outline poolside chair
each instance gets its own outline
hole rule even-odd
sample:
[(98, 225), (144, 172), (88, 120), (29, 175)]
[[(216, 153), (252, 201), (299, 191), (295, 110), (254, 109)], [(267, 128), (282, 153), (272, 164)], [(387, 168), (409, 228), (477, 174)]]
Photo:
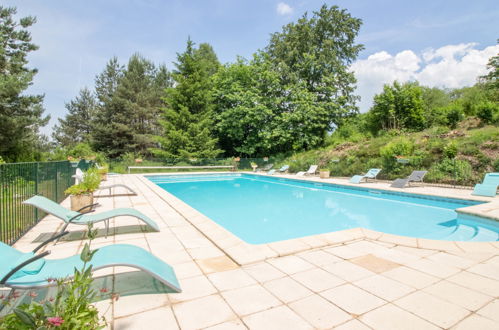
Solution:
[(301, 171), (295, 174), (298, 176), (313, 175), (316, 173), (318, 166), (319, 165), (311, 165), (309, 169), (305, 172), (306, 171)]
[[(102, 190), (109, 189), (109, 195), (111, 195), (112, 189), (115, 188), (119, 187), (123, 188), (127, 190), (133, 195), (137, 195), (137, 193), (132, 189), (128, 186), (123, 184), (111, 184), (113, 185), (100, 186), (97, 190)], [(84, 173), (81, 169), (77, 168), (74, 177), (76, 181), (76, 184), (80, 183), (83, 179), (84, 175)]]
[(410, 182), (423, 182), (423, 179), (427, 172), (428, 171), (414, 171), (406, 178), (405, 179), (401, 178), (394, 180), (392, 184), (391, 183), (391, 187), (399, 188), (403, 188), (407, 185), (410, 185)]
[(276, 170), (274, 169), (273, 169), (269, 171), (268, 170), (267, 175), (271, 175), (275, 174)]
[(289, 165), (284, 165), (277, 171), (280, 173), (284, 173), (288, 171), (289, 167)]
[(104, 221), (106, 226), (106, 238), (109, 231), (109, 219), (120, 216), (130, 216), (135, 217), (141, 220), (151, 227), (156, 231), (160, 231), (158, 225), (151, 219), (142, 213), (132, 208), (119, 208), (102, 212), (98, 214), (84, 214), (80, 213), (83, 209), (95, 206), (95, 204), (90, 205), (83, 208), (78, 211), (72, 211), (49, 199), (38, 195), (36, 195), (23, 202), (24, 204), (31, 205), (46, 212), (55, 216), (65, 222), (65, 225), (61, 231), (63, 233), (69, 224), (87, 225), (89, 223), (94, 223)]
[(373, 168), (363, 175), (355, 175), (352, 177), (351, 178), (349, 182), (354, 183), (361, 183), (361, 181), (365, 179), (366, 183), (368, 180), (368, 179), (372, 179), (375, 180), (377, 176), (381, 171), (381, 169)]
[(494, 172), (496, 173), (487, 173), (484, 178), (481, 184), (476, 184), (472, 193), (472, 195), (492, 197), (495, 197), (497, 193), (498, 185), (499, 187), (499, 172)]
[[(69, 232), (63, 232), (44, 242), (31, 252), (25, 253), (1, 242), (0, 243), (0, 285), (16, 289), (33, 289), (56, 285), (54, 281), (48, 279), (72, 278), (76, 269), (83, 268), (83, 262), (79, 255), (61, 259), (44, 259), (51, 251), (46, 251), (36, 256), (36, 252), (46, 244), (59, 238)], [(176, 292), (182, 292), (173, 268), (163, 261), (142, 248), (133, 245), (123, 244), (117, 244), (102, 247), (97, 250), (90, 263), (93, 271), (104, 268), (118, 266), (132, 267), (144, 271)]]
[(274, 164), (269, 164), (265, 166), (258, 170), (256, 171), (261, 172), (266, 172), (272, 169), (273, 165)]

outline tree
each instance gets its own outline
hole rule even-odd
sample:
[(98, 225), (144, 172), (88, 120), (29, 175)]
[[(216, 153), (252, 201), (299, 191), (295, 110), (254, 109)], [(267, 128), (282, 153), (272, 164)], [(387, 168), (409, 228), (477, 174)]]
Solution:
[[(272, 34), (269, 45), (265, 49), (275, 67), (281, 73), (284, 85), (291, 85), (304, 84), (309, 92), (313, 93), (321, 109), (325, 110), (331, 125), (337, 125), (341, 124), (342, 119), (358, 112), (355, 102), (359, 98), (353, 94), (356, 80), (353, 73), (349, 71), (349, 66), (357, 57), (363, 46), (354, 42), (362, 23), (360, 19), (352, 17), (346, 10), (342, 10), (335, 6), (323, 5), (318, 12), (314, 12), (310, 19), (306, 13), (295, 23), (291, 23), (285, 26), (282, 31)], [(317, 132), (318, 136), (325, 132)]]
[(374, 134), (381, 130), (398, 129), (421, 130), (425, 127), (426, 123), (424, 113), (422, 90), (418, 83), (412, 82), (401, 84), (395, 81), (392, 86), (388, 85), (384, 85), (382, 94), (375, 95), (373, 105), (369, 112), (369, 123)]
[(134, 54), (129, 60), (126, 68), (120, 66), (116, 58), (110, 60), (103, 73), (96, 78), (96, 90), (99, 103), (93, 123), (93, 144), (96, 149), (104, 152), (109, 156), (114, 158), (129, 152), (145, 155), (148, 153), (148, 149), (154, 145), (153, 136), (159, 134), (160, 130), (158, 122), (162, 103), (161, 99), (164, 89), (172, 85), (170, 74), (165, 66), (156, 67), (153, 63), (138, 54)]
[(135, 53), (129, 60), (127, 67), (119, 81), (114, 98), (117, 103), (121, 105), (120, 112), (124, 115), (122, 119), (121, 124), (127, 127), (131, 137), (126, 143), (126, 152), (132, 152), (144, 155), (148, 153), (148, 149), (154, 145), (152, 136), (159, 134), (160, 128), (158, 123), (160, 114), (160, 108), (162, 104), (161, 97), (165, 89), (172, 86), (169, 74), (166, 68), (163, 65), (159, 71), (152, 62)]
[(256, 157), (317, 147), (321, 145), (330, 123), (327, 111), (317, 100), (317, 95), (309, 91), (305, 83), (285, 84), (279, 72), (273, 68), (273, 64), (265, 54), (257, 54), (251, 62), (247, 62), (241, 59), (236, 63), (222, 68), (214, 79), (215, 83), (214, 94), (216, 132), (220, 139), (220, 143), (227, 155), (240, 155)]
[[(125, 152), (124, 149), (123, 139), (130, 138), (126, 131), (122, 129), (121, 121), (126, 120), (126, 117), (120, 116), (120, 106), (115, 100), (114, 96), (118, 87), (119, 82), (123, 74), (124, 69), (119, 63), (117, 58), (113, 57), (108, 62), (103, 72), (98, 75), (95, 80), (95, 87), (98, 104), (96, 109), (95, 116), (92, 122), (93, 129), (92, 134), (92, 144), (97, 151), (102, 151), (111, 157), (116, 157)], [(116, 117), (120, 117), (118, 122)]]
[(83, 88), (75, 99), (64, 105), (68, 111), (68, 113), (64, 119), (59, 119), (59, 124), (54, 127), (53, 137), (61, 146), (68, 147), (72, 147), (81, 142), (89, 143), (90, 142), (92, 130), (92, 121), (94, 117), (97, 105), (96, 99), (91, 91), (87, 88)]
[[(492, 93), (491, 101), (495, 102), (499, 102), (499, 53), (489, 59), (487, 66), (489, 72), (485, 75), (479, 78), (488, 90)], [(499, 44), (499, 39), (498, 42)]]
[(185, 52), (177, 55), (176, 69), (173, 73), (173, 78), (175, 82), (175, 87), (171, 87), (166, 90), (164, 99), (165, 105), (161, 122), (163, 134), (156, 137), (159, 147), (150, 149), (155, 155), (164, 158), (214, 158), (223, 151), (217, 148), (217, 140), (212, 133), (212, 83), (210, 77), (211, 66), (205, 61), (198, 60), (199, 52), (194, 48), (194, 44), (189, 38)]
[(37, 21), (33, 16), (25, 17), (16, 22), (13, 17), (16, 13), (16, 8), (7, 8), (0, 6), (0, 156), (8, 161), (32, 160), (39, 137), (38, 133), (39, 127), (46, 125), (50, 116), (43, 116), (43, 95), (28, 95), (24, 92), (32, 83), (33, 77), (38, 71), (27, 67), (28, 62), (27, 55), (39, 48), (31, 42), (31, 36), (27, 29)]

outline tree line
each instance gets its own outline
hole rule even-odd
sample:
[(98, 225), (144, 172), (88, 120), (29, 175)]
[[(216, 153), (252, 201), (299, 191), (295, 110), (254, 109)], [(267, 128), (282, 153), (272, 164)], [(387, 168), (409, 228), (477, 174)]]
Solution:
[(0, 32), (5, 43), (0, 46), (0, 98), (0, 156), (9, 161), (34, 160), (45, 150), (52, 150), (52, 159), (62, 158), (71, 150), (98, 152), (109, 158), (121, 158), (126, 156), (169, 158), (259, 157), (318, 148), (327, 143), (331, 131), (361, 130), (373, 134), (392, 129), (420, 130), (433, 125), (453, 125), (466, 115), (483, 115), (493, 122), (497, 112), (497, 58), (491, 59), (489, 75), (473, 88), (453, 91), (421, 86), (416, 82), (387, 84), (381, 94), (375, 96), (373, 106), (367, 114), (359, 114), (356, 104), (359, 98), (355, 93), (355, 75), (348, 69), (364, 46), (354, 41), (363, 22), (336, 6), (323, 5), (320, 9), (284, 26), (281, 31), (271, 34), (267, 46), (255, 52), (250, 59), (239, 58), (233, 63), (221, 64), (209, 43), (196, 44), (188, 38), (185, 50), (179, 53), (171, 71), (164, 64), (158, 65), (136, 52), (124, 65), (115, 57), (109, 60), (102, 72), (95, 76), (94, 87), (81, 89), (78, 95), (66, 104), (67, 114), (59, 120), (53, 131), (54, 146), (38, 133), (38, 128), (46, 124), (49, 117), (43, 115), (43, 95), (32, 96), (24, 94), (37, 70), (27, 67), (26, 54), (37, 49), (26, 29), (36, 21), (32, 16), (16, 22), (13, 18), (16, 9), (0, 7)]

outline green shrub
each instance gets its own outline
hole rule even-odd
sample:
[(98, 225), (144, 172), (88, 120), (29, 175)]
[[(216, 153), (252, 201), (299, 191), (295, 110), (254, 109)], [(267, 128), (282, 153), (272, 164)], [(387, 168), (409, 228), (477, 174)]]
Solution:
[(492, 102), (481, 102), (477, 107), (476, 114), (477, 116), (483, 123), (488, 124), (493, 123), (494, 119), (494, 118), (499, 112), (499, 105), (496, 104)]
[(435, 164), (430, 170), (428, 174), (428, 179), (445, 183), (467, 184), (471, 181), (473, 174), (473, 169), (471, 165), (466, 161), (461, 160), (457, 159), (452, 159), (446, 158), (441, 161)]
[(493, 162), (492, 166), (495, 172), (499, 172), (499, 159), (497, 159)]
[(455, 142), (450, 142), (444, 147), (443, 152), (444, 156), (450, 159), (456, 158), (458, 150), (457, 145)]
[(449, 109), (448, 110), (446, 115), (447, 123), (448, 126), (453, 129), (456, 128), (458, 123), (464, 118), (464, 114), (462, 109), (459, 107), (454, 106)]
[(96, 154), (88, 143), (79, 143), (68, 151), (68, 156), (70, 156), (79, 159), (88, 159), (92, 157)]

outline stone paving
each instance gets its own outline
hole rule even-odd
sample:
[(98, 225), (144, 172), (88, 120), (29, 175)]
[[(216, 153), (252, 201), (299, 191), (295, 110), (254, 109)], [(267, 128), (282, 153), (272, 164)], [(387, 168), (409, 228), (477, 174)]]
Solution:
[[(174, 294), (163, 293), (123, 296), (118, 299), (100, 301), (96, 305), (112, 329), (379, 329), (499, 329), (499, 245), (490, 243), (462, 245), (447, 242), (412, 246), (402, 239), (386, 236), (383, 240), (360, 229), (346, 234), (347, 240), (338, 239), (322, 240), (323, 244), (315, 246), (313, 240), (303, 240), (301, 252), (283, 249), (255, 260), (242, 257), (253, 252), (239, 248), (237, 254), (242, 262), (219, 247), (221, 241), (231, 241), (231, 237), (221, 236), (218, 242), (206, 219), (200, 219), (197, 213), (184, 210), (169, 199), (155, 191), (140, 174), (112, 177), (110, 181), (127, 184), (138, 192), (137, 196), (101, 196), (97, 200), (100, 204), (97, 211), (120, 207), (133, 207), (145, 213), (157, 222), (161, 229), (159, 233), (143, 231), (135, 218), (121, 217), (112, 221), (111, 226), (114, 235), (95, 239), (93, 248), (118, 243), (133, 244), (144, 248), (174, 267), (183, 292)], [(48, 215), (14, 245), (19, 249), (27, 252), (39, 243), (33, 242), (42, 234), (51, 233), (61, 228), (62, 222)], [(48, 258), (63, 258), (80, 252), (83, 244), (81, 240), (59, 242), (46, 248), (53, 252)], [(123, 266), (95, 272), (97, 276), (116, 276), (132, 270)], [(85, 229), (71, 224), (68, 229), (72, 231)], [(470, 194), (469, 190), (458, 194)]]

